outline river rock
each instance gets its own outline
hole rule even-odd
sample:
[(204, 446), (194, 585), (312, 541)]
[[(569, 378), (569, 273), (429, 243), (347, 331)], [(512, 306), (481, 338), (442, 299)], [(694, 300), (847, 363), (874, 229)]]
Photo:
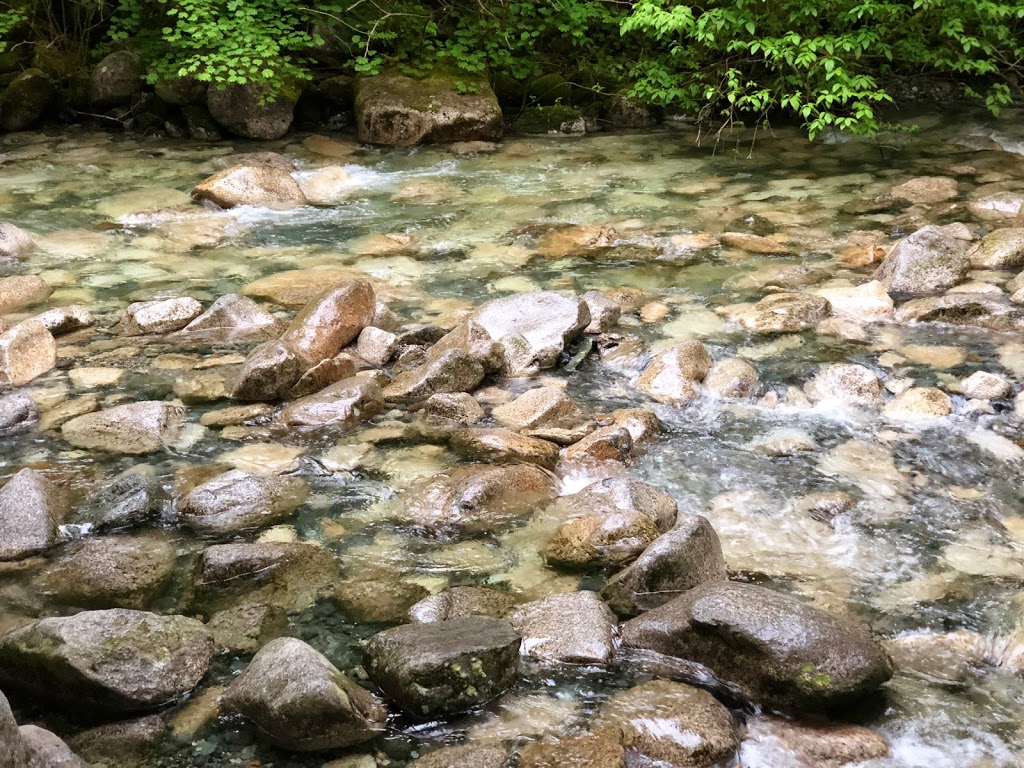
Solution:
[(597, 225), (563, 224), (554, 227), (538, 239), (536, 249), (539, 254), (550, 259), (558, 259), (570, 257), (596, 257), (606, 252), (616, 244), (616, 232), (608, 227)]
[(372, 417), (383, 409), (384, 401), (381, 389), (374, 380), (364, 377), (349, 377), (329, 386), (316, 394), (303, 397), (291, 403), (282, 410), (278, 418), (279, 422), (287, 426), (316, 428), (335, 427), (357, 423)]
[(596, 725), (615, 727), (621, 730), (623, 744), (630, 755), (637, 757), (646, 764), (707, 768), (729, 760), (739, 745), (739, 731), (731, 713), (708, 692), (692, 686), (667, 680), (654, 680), (613, 695), (601, 708), (596, 719)]
[(24, 71), (12, 80), (0, 96), (0, 127), (5, 131), (20, 131), (31, 127), (41, 120), (54, 100), (57, 92), (51, 80), (39, 69), (33, 68)]
[(436, 73), (424, 79), (416, 79), (398, 74), (386, 74), (361, 78), (357, 81), (355, 101), (356, 125), (359, 140), (366, 143), (402, 146), (425, 143), (492, 140), (501, 136), (502, 114), (494, 93), (485, 79), (472, 77), (473, 92), (457, 87), (456, 78)]
[(198, 610), (213, 612), (248, 603), (262, 603), (290, 610), (302, 610), (312, 604), (316, 597), (338, 578), (338, 564), (327, 549), (306, 543), (270, 542), (264, 543), (235, 543), (211, 546), (202, 551), (193, 579), (192, 605)]
[(966, 242), (951, 236), (938, 227), (926, 226), (895, 244), (873, 275), (889, 292), (919, 294), (930, 294), (942, 292), (965, 280), (970, 267)]
[(132, 303), (126, 310), (116, 328), (117, 332), (125, 336), (136, 336), (150, 334), (168, 333), (182, 329), (203, 313), (202, 305), (194, 299), (187, 297)]
[(577, 426), (584, 418), (582, 411), (576, 403), (571, 400), (563, 388), (551, 386), (529, 390), (512, 401), (493, 409), (492, 415), (502, 426), (516, 430), (536, 429), (544, 427), (569, 428)]
[(61, 429), (63, 438), (78, 448), (128, 454), (143, 454), (158, 452), (175, 439), (185, 417), (185, 407), (160, 401), (143, 401), (113, 407), (76, 417), (65, 423)]
[(985, 371), (977, 371), (970, 376), (961, 381), (961, 387), (964, 394), (970, 398), (988, 400), (1008, 397), (1011, 391), (1011, 383), (1008, 378), (1000, 374), (996, 374)]
[(25, 725), (20, 727), (19, 732), (26, 754), (26, 768), (90, 768), (89, 764), (76, 755), (67, 744), (54, 733), (34, 725)]
[(554, 292), (535, 292), (496, 299), (485, 304), (474, 313), (473, 320), (485, 329), (491, 338), (499, 342), (505, 350), (506, 368), (509, 375), (522, 375), (553, 366), (567, 346), (583, 332), (590, 322), (589, 310), (583, 299)]
[(0, 388), (7, 386), (20, 387), (52, 369), (56, 363), (57, 352), (55, 340), (43, 324), (32, 318), (19, 323), (0, 335)]
[(289, 344), (275, 340), (260, 343), (248, 355), (231, 392), (231, 398), (248, 401), (269, 401), (282, 399), (288, 396), (307, 368), (296, 352)]
[(814, 293), (828, 300), (831, 306), (833, 314), (855, 320), (861, 323), (879, 322), (893, 319), (894, 303), (880, 281), (872, 280), (865, 284), (853, 287), (829, 287), (817, 289)]
[(212, 118), (230, 133), (245, 138), (265, 141), (282, 138), (290, 129), (294, 115), (295, 101), (288, 93), (280, 92), (270, 99), (258, 83), (248, 83), (207, 88), (206, 104)]
[(581, 297), (587, 305), (592, 320), (584, 331), (589, 334), (598, 334), (607, 333), (615, 327), (621, 317), (621, 306), (610, 297), (599, 291), (588, 291)]
[(426, 399), (435, 394), (473, 391), (485, 377), (484, 367), (472, 356), (458, 349), (451, 349), (435, 359), (410, 370), (399, 373), (392, 382), (383, 389), (384, 399), (389, 402), (412, 402), (417, 400)]
[(633, 448), (631, 433), (624, 427), (610, 425), (596, 429), (568, 447), (563, 453), (563, 459), (566, 464), (604, 462), (625, 462)]
[(374, 327), (366, 327), (359, 334), (357, 345), (357, 354), (365, 361), (376, 366), (383, 366), (391, 359), (398, 347), (398, 338), (396, 334)]
[(492, 530), (531, 513), (537, 505), (556, 496), (555, 480), (547, 473), (535, 465), (466, 465), (423, 481), (407, 492), (400, 517), (405, 522), (439, 535), (470, 535)]
[(704, 388), (716, 396), (724, 398), (741, 398), (753, 395), (759, 383), (759, 377), (755, 368), (745, 361), (738, 358), (728, 358), (716, 362), (712, 365), (703, 380)]
[(668, 531), (676, 523), (677, 505), (673, 497), (653, 486), (630, 477), (610, 477), (590, 484), (577, 493), (561, 497), (556, 502), (558, 516), (568, 518), (597, 514), (609, 515), (621, 512), (640, 513), (650, 518), (662, 532)]
[(491, 463), (525, 463), (534, 464), (552, 470), (559, 459), (560, 452), (557, 445), (546, 440), (525, 436), (504, 428), (471, 428), (457, 431), (450, 438), (451, 447), (461, 456), (471, 461), (485, 461)]
[(613, 632), (616, 625), (616, 618), (594, 592), (579, 591), (549, 597), (522, 605), (509, 618), (513, 628), (522, 636), (521, 654), (525, 657), (536, 661), (581, 664), (609, 664), (614, 656)]
[(228, 687), (222, 700), (226, 709), (240, 713), (256, 725), (260, 733), (277, 746), (294, 751), (317, 751), (343, 748), (373, 739), (385, 729), (388, 714), (386, 708), (374, 695), (362, 688), (339, 670), (324, 656), (303, 641), (293, 638), (280, 638), (270, 642), (256, 654), (246, 669)]
[(832, 364), (825, 368), (806, 384), (804, 388), (808, 398), (814, 403), (835, 401), (843, 404), (865, 406), (876, 405), (881, 401), (882, 393), (881, 381), (869, 368), (855, 364)]
[(642, 373), (636, 383), (637, 388), (660, 402), (676, 404), (685, 404), (697, 395), (697, 385), (704, 379), (711, 367), (711, 359), (704, 345), (697, 341), (687, 341), (669, 348), (655, 356)]
[(947, 201), (955, 199), (959, 193), (959, 185), (955, 178), (940, 176), (935, 177), (917, 177), (892, 188), (889, 193), (892, 198), (905, 200), (912, 203), (920, 203), (929, 204)]
[(288, 398), (299, 398), (318, 393), (330, 386), (346, 379), (354, 377), (356, 373), (356, 362), (354, 358), (346, 353), (341, 353), (335, 357), (324, 360), (305, 371), (296, 383), (288, 393)]
[(663, 605), (679, 595), (706, 582), (726, 580), (726, 568), (719, 538), (707, 519), (697, 514), (680, 517), (674, 528), (653, 541), (633, 563), (610, 578), (601, 593), (602, 597), (617, 615), (630, 617)]
[(768, 255), (789, 255), (793, 252), (784, 244), (773, 238), (745, 232), (726, 232), (721, 235), (720, 240), (723, 245), (749, 253)]
[(53, 288), (36, 275), (15, 275), (7, 277), (0, 278), (0, 315), (11, 313), (45, 301), (53, 293)]
[(548, 540), (540, 552), (550, 566), (565, 568), (620, 567), (636, 559), (661, 533), (654, 521), (645, 514), (633, 511), (575, 517), (563, 523)]
[(424, 720), (457, 714), (491, 700), (507, 689), (517, 677), (521, 640), (508, 621), (493, 618), (475, 616), (425, 624), (410, 624), (383, 631), (372, 637), (365, 649), (365, 668), (373, 681), (412, 718)]
[(441, 393), (430, 396), (424, 404), (423, 411), (428, 421), (433, 424), (452, 426), (470, 426), (484, 418), (485, 412), (473, 396), (467, 393)]
[(89, 492), (75, 513), (74, 520), (78, 525), (89, 525), (96, 531), (124, 529), (142, 525), (160, 516), (166, 499), (160, 482), (154, 474), (141, 472), (130, 472)]
[(764, 715), (748, 719), (745, 739), (741, 747), (740, 757), (743, 765), (749, 768), (774, 768), (783, 764), (797, 768), (838, 768), (872, 762), (889, 756), (890, 748), (884, 736), (864, 726), (831, 723), (823, 720), (793, 721)]
[(28, 468), (18, 471), (0, 490), (0, 561), (15, 560), (45, 551), (55, 542), (57, 531), (57, 525), (63, 521), (63, 506), (57, 488), (40, 472)]
[(133, 719), (104, 724), (81, 732), (68, 741), (78, 754), (95, 763), (122, 766), (126, 768), (144, 768), (151, 760), (154, 752), (167, 730), (164, 717), (158, 714), (154, 714)]
[(1014, 219), (1024, 207), (1024, 193), (1017, 191), (1004, 191), (984, 196), (968, 203), (968, 210), (979, 220), (986, 221), (1002, 222)]
[[(505, 348), (492, 338), (489, 332), (473, 320), (469, 320), (460, 324), (441, 338), (427, 351), (427, 362), (435, 361), (444, 354), (454, 349), (462, 351), (479, 362), (486, 373), (501, 371), (506, 365)], [(430, 343), (430, 339), (415, 338), (419, 333), (402, 333), (398, 340), (399, 346), (406, 344), (423, 344)]]
[(412, 606), (429, 595), (427, 589), (421, 585), (395, 579), (361, 579), (341, 583), (332, 595), (333, 601), (352, 623), (405, 623), (408, 612)]
[(25, 745), (7, 699), (0, 691), (0, 765), (10, 768), (26, 768), (26, 762)]
[(38, 314), (33, 318), (42, 324), (55, 336), (59, 336), (94, 325), (95, 319), (89, 310), (79, 305), (69, 305), (71, 306), (49, 309)]
[(228, 294), (218, 298), (207, 310), (190, 322), (173, 337), (188, 341), (215, 344), (247, 343), (265, 341), (276, 338), (284, 331), (283, 325), (272, 315), (251, 299), (237, 294)]
[(811, 294), (785, 292), (770, 295), (751, 305), (740, 305), (731, 309), (729, 316), (730, 321), (753, 333), (761, 334), (798, 332), (811, 329), (831, 314), (831, 307), (825, 298)]
[(233, 654), (253, 654), (272, 640), (284, 634), (287, 628), (288, 620), (286, 611), (279, 606), (256, 603), (247, 603), (234, 608), (227, 609), (214, 614), (207, 624), (207, 628), (212, 632), (218, 652)]
[(864, 625), (810, 606), (793, 597), (760, 586), (724, 581), (707, 582), (624, 624), (621, 633), (624, 646), (652, 651), (702, 664), (723, 681), (734, 685), (749, 700), (813, 711), (855, 700), (871, 693), (892, 676), (892, 661)]
[(930, 387), (911, 387), (898, 395), (884, 406), (884, 414), (889, 418), (899, 420), (915, 420), (941, 418), (949, 415), (953, 410), (953, 404), (948, 395), (938, 388)]
[(7, 260), (20, 259), (25, 257), (35, 249), (35, 245), (30, 235), (18, 227), (8, 222), (0, 222), (0, 259)]
[(995, 230), (983, 238), (970, 250), (970, 258), (971, 266), (976, 269), (1008, 269), (1024, 266), (1024, 228), (1016, 227), (1010, 227)]
[(455, 586), (444, 590), (437, 594), (426, 597), (409, 608), (408, 615), (409, 621), (415, 623), (426, 623), (475, 616), (487, 616), (497, 618), (503, 618), (513, 611), (518, 602), (514, 595), (492, 588), (476, 586)]
[(896, 320), (901, 323), (924, 322), (944, 323), (954, 325), (976, 326), (1002, 332), (1014, 332), (1024, 328), (1024, 312), (1001, 299), (993, 298), (983, 294), (953, 292), (945, 295), (915, 299), (902, 304), (896, 311)]
[(287, 170), (269, 165), (239, 165), (220, 171), (201, 182), (190, 192), (194, 201), (209, 201), (222, 208), (232, 208), (245, 205), (278, 208), (289, 208), (304, 205), (306, 200), (297, 183)]
[(311, 171), (298, 174), (297, 180), (300, 187), (309, 204), (319, 206), (334, 206), (344, 202), (358, 187), (353, 182), (351, 175), (343, 166), (331, 165)]
[(49, 594), (62, 604), (83, 608), (145, 608), (157, 597), (170, 580), (176, 561), (176, 548), (165, 540), (152, 537), (138, 538), (117, 536), (113, 537), (90, 537), (65, 549), (47, 565), (40, 576), (39, 584), (43, 592)]
[(302, 478), (249, 473), (238, 469), (227, 472), (195, 488), (178, 505), (178, 511), (183, 523), (198, 532), (217, 535), (230, 534), (256, 529), (284, 521), (305, 501), (309, 493), (308, 485)]
[(324, 360), (334, 357), (360, 333), (372, 320), (375, 314), (376, 302), (372, 286), (368, 280), (354, 280), (327, 289), (311, 301), (298, 313), (281, 338), (281, 342), (290, 346), (308, 368)]
[(506, 768), (508, 763), (508, 755), (506, 749), (497, 745), (469, 743), (457, 746), (448, 746), (432, 751), (409, 764), (409, 768)]
[(44, 618), (0, 637), (0, 679), (42, 698), (54, 698), (71, 707), (91, 707), (104, 712), (129, 713), (155, 709), (170, 703), (192, 690), (204, 676), (213, 653), (213, 638), (200, 622), (178, 615), (162, 616), (140, 611), (112, 609), (82, 612), (68, 617)]
[(129, 51), (117, 51), (105, 57), (92, 72), (89, 97), (92, 104), (102, 108), (130, 103), (133, 97), (142, 91), (146, 69), (145, 65), (138, 55)]
[(30, 431), (38, 424), (40, 416), (38, 407), (32, 398), (21, 392), (13, 392), (0, 397), (0, 438), (11, 436)]

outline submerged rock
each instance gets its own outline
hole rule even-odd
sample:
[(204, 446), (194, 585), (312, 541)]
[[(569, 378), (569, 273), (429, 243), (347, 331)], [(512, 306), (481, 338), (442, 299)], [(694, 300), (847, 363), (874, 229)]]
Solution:
[(24, 689), (41, 698), (51, 698), (73, 707), (93, 707), (103, 712), (126, 713), (146, 711), (170, 704), (193, 689), (205, 674), (213, 653), (213, 638), (200, 622), (181, 616), (162, 616), (134, 610), (112, 609), (79, 613), (73, 616), (41, 619), (0, 638), (0, 677), (5, 684)]
[(729, 759), (739, 746), (739, 731), (731, 713), (708, 692), (692, 686), (666, 680), (654, 680), (613, 695), (601, 708), (596, 719), (597, 726), (617, 727), (622, 733), (622, 742), (628, 753), (648, 764), (709, 768)]
[(623, 645), (689, 660), (703, 665), (750, 700), (811, 711), (856, 700), (870, 694), (891, 677), (893, 670), (889, 657), (865, 626), (808, 605), (795, 598), (760, 586), (715, 580), (704, 584), (622, 625)]
[(632, 564), (609, 579), (601, 593), (611, 609), (621, 616), (633, 616), (665, 604), (679, 595), (705, 582), (725, 580), (727, 573), (719, 538), (705, 517), (697, 515), (687, 515), (679, 519), (674, 528), (653, 541)]
[(970, 263), (965, 242), (949, 235), (939, 227), (927, 226), (895, 244), (873, 275), (889, 292), (919, 294), (939, 293), (965, 280), (970, 267)]
[(213, 634), (217, 651), (235, 654), (253, 654), (273, 639), (285, 634), (288, 622), (287, 612), (282, 607), (256, 603), (248, 603), (213, 614), (206, 626)]
[(915, 299), (905, 303), (896, 310), (896, 320), (901, 323), (922, 322), (944, 323), (954, 325), (976, 326), (1002, 332), (1018, 331), (1024, 327), (1024, 311), (1010, 305), (1004, 300), (982, 294), (962, 293), (948, 293), (947, 295)]
[(523, 749), (519, 759), (519, 768), (561, 768), (568, 766), (583, 768), (626, 768), (628, 764), (625, 750), (622, 744), (622, 735), (618, 728), (597, 728), (590, 732), (577, 735), (566, 735), (539, 742), (530, 743)]
[(15, 560), (45, 551), (53, 544), (56, 538), (58, 523), (63, 522), (63, 511), (57, 488), (41, 473), (31, 469), (22, 469), (9, 480), (0, 490), (0, 561)]
[(579, 591), (546, 598), (522, 605), (509, 618), (513, 628), (522, 636), (521, 652), (523, 656), (537, 661), (582, 664), (609, 664), (614, 656), (613, 632), (616, 625), (615, 617), (594, 592)]
[(160, 482), (155, 475), (141, 472), (130, 472), (103, 487), (96, 489), (87, 494), (82, 504), (75, 512), (74, 521), (79, 524), (92, 526), (95, 531), (124, 529), (144, 524), (161, 514), (166, 499)]
[(21, 322), (0, 335), (0, 388), (7, 386), (21, 387), (52, 369), (56, 363), (57, 355), (56, 341), (43, 324), (33, 318)]
[(43, 302), (52, 294), (53, 288), (36, 275), (15, 275), (7, 277), (0, 278), (0, 315), (12, 313)]
[(419, 601), (428, 597), (429, 593), (426, 588), (421, 585), (396, 579), (361, 579), (341, 583), (335, 590), (332, 596), (333, 601), (352, 623), (404, 623), (411, 607)]
[(424, 481), (408, 491), (400, 516), (403, 521), (439, 535), (469, 535), (494, 530), (531, 513), (537, 505), (556, 496), (555, 480), (548, 473), (536, 466), (522, 464), (509, 466), (467, 465)]
[(243, 673), (232, 682), (223, 696), (224, 707), (243, 715), (257, 726), (259, 732), (277, 746), (295, 751), (319, 751), (346, 747), (373, 739), (385, 729), (388, 712), (380, 701), (336, 668), (329, 660), (306, 643), (294, 638), (280, 638), (269, 643), (257, 653)]
[(279, 208), (290, 208), (306, 204), (306, 200), (296, 181), (286, 169), (269, 165), (239, 165), (221, 171), (200, 182), (191, 192), (192, 199), (198, 202), (209, 201), (222, 208), (232, 208), (243, 205)]
[(255, 474), (239, 470), (231, 470), (195, 488), (177, 505), (183, 524), (201, 533), (222, 535), (260, 528), (286, 520), (309, 495), (308, 485), (300, 478)]
[(409, 768), (506, 768), (509, 759), (507, 751), (501, 746), (485, 744), (468, 743), (460, 746), (448, 746), (432, 751), (409, 764)]
[(448, 588), (437, 594), (426, 597), (409, 608), (408, 615), (410, 621), (416, 623), (426, 623), (475, 616), (487, 616), (497, 618), (505, 618), (519, 602), (514, 595), (492, 588), (476, 586), (457, 586)]
[(159, 401), (144, 401), (114, 407), (76, 417), (65, 423), (61, 429), (63, 438), (78, 448), (128, 454), (144, 454), (160, 451), (175, 439), (185, 417), (185, 407)]
[(942, 202), (955, 199), (959, 193), (959, 185), (956, 179), (946, 176), (936, 176), (932, 177), (920, 177), (909, 180), (891, 189), (890, 194), (893, 198), (905, 200), (912, 203), (923, 203), (928, 204)]
[(494, 698), (508, 688), (517, 677), (521, 638), (507, 621), (484, 617), (469, 617), (440, 622), (406, 625), (387, 630), (372, 637), (366, 647), (365, 667), (375, 683), (411, 717), (422, 719), (458, 714)]
[(473, 79), (473, 93), (458, 88), (455, 79), (441, 74), (434, 74), (424, 79), (417, 79), (397, 74), (383, 74), (359, 79), (356, 84), (355, 107), (357, 132), (361, 142), (394, 146), (407, 146), (420, 143), (432, 143), (498, 139), (502, 126), (502, 112), (487, 80)]

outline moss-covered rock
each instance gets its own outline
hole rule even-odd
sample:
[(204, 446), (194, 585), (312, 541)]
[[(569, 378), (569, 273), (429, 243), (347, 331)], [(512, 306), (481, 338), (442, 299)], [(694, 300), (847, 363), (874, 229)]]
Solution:
[(256, 84), (229, 85), (222, 89), (213, 87), (208, 90), (206, 104), (210, 114), (217, 123), (231, 134), (257, 140), (271, 140), (283, 137), (290, 129), (294, 116), (294, 110), (299, 94), (298, 89), (284, 89), (272, 98)]
[(15, 131), (27, 129), (40, 121), (55, 98), (55, 89), (49, 78), (40, 69), (29, 69), (14, 79), (0, 96), (0, 128), (6, 131)]
[(542, 106), (566, 105), (570, 103), (573, 95), (572, 85), (560, 75), (551, 73), (539, 77), (531, 81), (527, 87), (527, 96), (532, 103)]
[(572, 124), (583, 118), (582, 112), (578, 109), (568, 106), (541, 106), (539, 107), (528, 107), (522, 110), (513, 123), (513, 128), (516, 132), (526, 134), (542, 134), (561, 131), (564, 124)]

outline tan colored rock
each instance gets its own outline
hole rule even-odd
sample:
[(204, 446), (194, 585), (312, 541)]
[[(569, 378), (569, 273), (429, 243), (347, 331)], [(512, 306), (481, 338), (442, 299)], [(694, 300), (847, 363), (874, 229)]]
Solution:
[(286, 169), (269, 165), (256, 165), (250, 166), (238, 165), (219, 172), (199, 183), (192, 191), (192, 199), (198, 202), (209, 201), (223, 208), (231, 208), (244, 205), (279, 208), (284, 209), (303, 205), (307, 202), (297, 182)]
[(886, 404), (884, 412), (888, 418), (903, 420), (915, 420), (941, 418), (949, 415), (953, 410), (952, 402), (947, 394), (934, 387), (911, 387)]
[(630, 433), (626, 428), (617, 426), (607, 426), (595, 430), (579, 441), (565, 449), (563, 456), (564, 461), (570, 463), (580, 462), (584, 463), (601, 462), (622, 462), (627, 459), (633, 447), (633, 441)]
[(578, 425), (585, 417), (577, 404), (570, 399), (563, 388), (551, 386), (529, 390), (511, 402), (497, 407), (493, 410), (492, 414), (499, 424), (513, 430), (536, 429), (542, 427), (572, 427)]
[(504, 428), (471, 428), (458, 431), (451, 436), (450, 444), (458, 454), (471, 461), (484, 461), (492, 463), (511, 463), (524, 462), (552, 469), (558, 461), (560, 453), (559, 448), (556, 444), (539, 438), (525, 436)]
[(882, 284), (877, 279), (859, 286), (849, 287), (819, 288), (814, 293), (828, 300), (834, 314), (851, 318), (861, 323), (879, 322), (893, 319), (894, 303)]
[(704, 379), (711, 367), (711, 359), (705, 347), (698, 341), (688, 341), (673, 346), (655, 356), (642, 373), (636, 384), (637, 389), (662, 403), (685, 404), (697, 395), (697, 384)]
[(871, 370), (863, 366), (854, 364), (834, 364), (826, 367), (804, 386), (805, 392), (812, 402), (834, 401), (853, 405), (868, 406), (880, 403), (882, 392), (881, 381)]
[(202, 305), (194, 299), (187, 297), (135, 303), (129, 305), (116, 327), (117, 332), (125, 336), (134, 336), (174, 332), (182, 329), (202, 314), (203, 310)]
[(282, 343), (289, 345), (303, 361), (307, 368), (336, 355), (348, 344), (372, 321), (377, 306), (372, 285), (367, 280), (355, 280), (344, 284), (326, 289), (297, 315), (280, 339)]
[(157, 401), (144, 401), (117, 406), (71, 419), (62, 426), (62, 434), (65, 440), (79, 448), (129, 454), (139, 454), (152, 453), (164, 449), (177, 435), (185, 416), (185, 410), (183, 406)]
[(42, 323), (32, 318), (17, 324), (0, 335), (0, 386), (22, 386), (52, 369), (56, 363), (57, 355), (57, 347), (55, 339)]
[(555, 259), (576, 256), (592, 256), (599, 255), (612, 247), (616, 239), (616, 232), (610, 228), (598, 225), (574, 225), (561, 226), (552, 230), (543, 236), (537, 243), (537, 251), (546, 258)]
[(759, 377), (755, 368), (745, 361), (738, 358), (728, 358), (714, 363), (709, 370), (703, 381), (704, 387), (713, 394), (725, 398), (741, 398), (753, 395), (759, 383)]
[(955, 199), (959, 194), (959, 185), (955, 178), (939, 176), (937, 177), (918, 177), (903, 183), (891, 189), (890, 194), (893, 198), (906, 200), (912, 203), (920, 203), (931, 204)]
[(890, 755), (890, 747), (885, 737), (871, 729), (861, 726), (814, 720), (797, 721), (765, 716), (748, 719), (746, 736), (739, 755), (747, 768), (776, 768), (784, 764), (789, 768), (841, 768), (882, 759)]
[(725, 232), (720, 237), (721, 243), (726, 246), (750, 253), (765, 255), (788, 255), (792, 253), (789, 247), (775, 239), (749, 233), (737, 232)]
[(53, 288), (36, 275), (16, 275), (0, 278), (0, 315), (11, 313), (42, 302), (52, 294)]
[(741, 305), (731, 308), (729, 319), (748, 331), (759, 334), (797, 332), (813, 328), (822, 320), (831, 315), (831, 307), (828, 301), (822, 297), (810, 294), (794, 293), (778, 293), (766, 297), (751, 305)]
[(298, 399), (286, 406), (278, 417), (279, 422), (289, 427), (309, 427), (313, 428), (338, 427), (368, 419), (381, 411), (385, 402), (379, 385), (371, 379), (363, 377), (352, 377), (338, 382), (315, 394)]

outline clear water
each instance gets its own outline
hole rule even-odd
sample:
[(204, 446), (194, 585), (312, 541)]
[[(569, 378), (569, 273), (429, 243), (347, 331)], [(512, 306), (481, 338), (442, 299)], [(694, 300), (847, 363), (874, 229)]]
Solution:
[[(740, 280), (761, 267), (790, 263), (821, 267), (828, 283), (863, 283), (872, 268), (846, 268), (834, 258), (854, 230), (875, 229), (895, 238), (927, 222), (971, 221), (966, 209), (940, 205), (861, 217), (842, 212), (849, 202), (874, 197), (910, 177), (959, 172), (963, 200), (993, 189), (1024, 189), (1024, 123), (1013, 113), (996, 122), (975, 116), (919, 116), (920, 131), (875, 143), (844, 141), (810, 145), (792, 131), (735, 135), (727, 143), (695, 145), (692, 129), (682, 124), (649, 134), (509, 140), (492, 153), (458, 157), (442, 147), (396, 151), (362, 150), (351, 159), (352, 193), (348, 203), (327, 209), (206, 211), (188, 204), (186, 193), (234, 152), (274, 149), (308, 169), (329, 163), (295, 140), (266, 145), (172, 143), (88, 134), (6, 136), (0, 144), (0, 199), (4, 218), (36, 234), (40, 248), (23, 266), (57, 287), (47, 305), (85, 304), (100, 318), (99, 331), (62, 344), (59, 368), (28, 387), (61, 398), (69, 392), (67, 369), (87, 364), (129, 368), (122, 386), (100, 393), (104, 400), (170, 398), (176, 372), (157, 365), (157, 356), (181, 351), (168, 344), (129, 345), (104, 331), (128, 302), (186, 294), (206, 303), (277, 271), (338, 266), (373, 277), (392, 308), (406, 321), (445, 321), (452, 313), (497, 296), (532, 290), (636, 289), (668, 311), (655, 323), (627, 315), (618, 331), (654, 347), (670, 339), (699, 338), (717, 357), (738, 354), (756, 362), (765, 392), (803, 384), (825, 362), (850, 361), (924, 385), (947, 385), (979, 369), (1024, 375), (1024, 346), (1012, 336), (965, 328), (873, 326), (864, 344), (805, 334), (773, 339), (751, 337), (725, 326), (713, 309), (764, 295)], [(640, 454), (629, 472), (674, 494), (683, 510), (706, 514), (719, 532), (732, 573), (799, 594), (830, 610), (857, 614), (882, 635), (967, 628), (998, 642), (1023, 622), (1024, 530), (1021, 513), (1024, 429), (1005, 401), (992, 414), (968, 415), (958, 397), (959, 413), (923, 431), (892, 426), (875, 413), (703, 401), (686, 408), (653, 405), (667, 430)], [(504, 583), (532, 598), (580, 587), (579, 579), (547, 570), (536, 551), (548, 529), (542, 519), (499, 538), (452, 545), (409, 538), (387, 520), (386, 503), (412, 480), (457, 462), (445, 449), (408, 439), (368, 445), (358, 431), (329, 439), (291, 437), (306, 453), (301, 471), (315, 491), (296, 516), (290, 536), (322, 542), (342, 560), (347, 576), (394, 574), (437, 590), (448, 584)], [(957, 686), (935, 685), (901, 673), (888, 685), (887, 708), (860, 718), (890, 738), (894, 754), (872, 766), (1011, 766), (1024, 761), (1024, 681), (993, 666)], [(606, 670), (537, 670), (487, 712), (452, 722), (415, 726), (396, 717), (386, 738), (362, 751), (401, 764), (432, 744), (470, 738), (519, 741), (579, 727), (604, 697), (643, 674), (622, 665)], [(181, 467), (210, 463), (240, 444), (197, 429), (190, 445), (145, 459), (86, 454), (47, 432), (7, 439), (0, 454), (0, 479), (27, 465), (50, 470), (74, 496), (99, 479), (145, 462), (170, 486)], [(244, 723), (222, 718), (186, 739), (169, 736), (154, 764), (317, 766), (332, 756), (300, 756), (263, 747)], [(762, 217), (799, 245), (796, 257), (760, 257), (726, 250), (685, 254), (671, 244), (672, 235), (723, 232), (750, 215)], [(362, 641), (381, 627), (348, 625), (333, 604), (324, 602), (291, 617), (289, 632), (307, 640), (348, 672), (359, 667)], [(611, 226), (622, 241), (609, 257), (550, 259), (534, 255), (531, 228), (554, 221)], [(591, 412), (648, 403), (630, 387), (628, 377), (591, 357), (576, 372), (550, 371)], [(32, 570), (0, 577), (0, 619), (64, 612), (32, 588)], [(849, 491), (858, 501), (855, 511), (826, 524), (799, 511), (796, 499), (820, 491)], [(771, 458), (751, 448), (751, 442), (778, 428), (802, 428), (818, 447), (790, 458)], [(192, 250), (171, 225), (195, 219), (224, 219), (227, 235), (216, 249)], [(910, 345), (958, 346), (965, 353), (945, 367), (905, 360), (894, 368), (883, 355)], [(391, 197), (412, 182), (446, 184), (442, 203), (395, 202)], [(335, 443), (364, 457), (354, 470), (327, 471), (317, 462)], [(882, 463), (844, 460), (834, 449), (853, 439), (868, 442), (886, 458)], [(396, 232), (412, 239), (405, 252), (365, 255), (372, 238)], [(202, 542), (170, 527), (185, 575)], [(244, 659), (218, 660), (197, 696), (244, 667)], [(28, 710), (58, 730), (73, 732), (77, 713)], [(413, 417), (400, 409), (378, 416), (374, 425), (402, 425)], [(1011, 274), (977, 273), (973, 278), (999, 284)], [(197, 424), (202, 412), (215, 406), (190, 406), (189, 421)], [(592, 478), (566, 477), (566, 493)], [(759, 764), (748, 747), (744, 764)], [(159, 608), (174, 611), (173, 594)]]

